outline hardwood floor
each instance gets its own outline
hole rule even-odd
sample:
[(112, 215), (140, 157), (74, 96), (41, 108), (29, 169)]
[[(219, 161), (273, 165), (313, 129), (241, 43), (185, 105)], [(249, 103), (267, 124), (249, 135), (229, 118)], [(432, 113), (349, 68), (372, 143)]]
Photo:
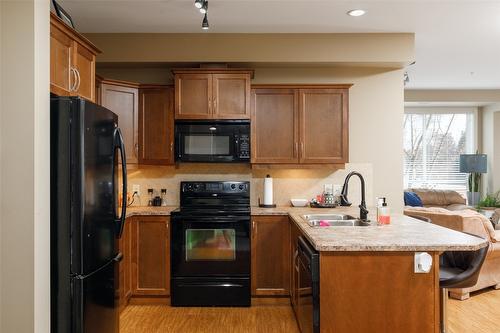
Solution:
[[(129, 305), (123, 312), (120, 318), (120, 333), (216, 333), (299, 333), (293, 312), (289, 305), (260, 305), (249, 308), (174, 308), (162, 305), (153, 306), (137, 305)], [(449, 333), (495, 333), (500, 332), (500, 290), (488, 289), (481, 292), (474, 293), (470, 299), (465, 301), (460, 301), (449, 299), (448, 306), (448, 323)]]
[(465, 301), (461, 301), (450, 299), (448, 301), (448, 329), (450, 333), (495, 333), (500, 332), (500, 290), (495, 290), (491, 288), (471, 294), (471, 298)]
[(120, 319), (120, 333), (228, 333), (299, 333), (293, 312), (289, 305), (261, 305), (248, 308), (175, 308), (168, 306), (147, 306), (129, 305), (122, 313)]

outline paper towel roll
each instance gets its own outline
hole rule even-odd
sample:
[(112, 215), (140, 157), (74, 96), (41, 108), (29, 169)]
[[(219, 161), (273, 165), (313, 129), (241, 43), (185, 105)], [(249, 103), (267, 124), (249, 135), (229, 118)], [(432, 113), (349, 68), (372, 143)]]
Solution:
[(273, 179), (268, 174), (264, 180), (264, 205), (273, 205)]

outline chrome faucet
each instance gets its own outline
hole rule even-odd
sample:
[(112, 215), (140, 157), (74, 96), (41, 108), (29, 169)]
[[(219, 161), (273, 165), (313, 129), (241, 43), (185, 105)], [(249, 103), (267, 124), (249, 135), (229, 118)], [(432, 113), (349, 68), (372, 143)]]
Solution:
[(347, 195), (348, 193), (348, 184), (351, 177), (355, 175), (359, 177), (361, 184), (361, 196), (362, 194), (361, 204), (359, 205), (360, 211), (360, 219), (363, 221), (367, 221), (367, 216), (369, 212), (366, 207), (365, 194), (365, 182), (363, 176), (359, 173), (355, 171), (348, 174), (343, 185), (342, 191), (340, 197), (340, 206), (350, 206), (353, 204), (348, 201)]

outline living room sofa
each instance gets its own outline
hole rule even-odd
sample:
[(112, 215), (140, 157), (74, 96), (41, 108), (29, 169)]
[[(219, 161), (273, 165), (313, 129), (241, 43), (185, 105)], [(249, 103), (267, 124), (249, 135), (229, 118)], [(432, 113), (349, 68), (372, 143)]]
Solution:
[(496, 289), (500, 289), (500, 230), (495, 230), (490, 220), (481, 214), (473, 210), (468, 209), (459, 211), (454, 211), (440, 207), (406, 207), (404, 213), (409, 216), (422, 216), (428, 218), (435, 224), (462, 232), (470, 233), (486, 239), (490, 242), (490, 246), (476, 285), (470, 288), (449, 289), (451, 298), (464, 300), (470, 297), (470, 292), (493, 286)]
[(466, 205), (466, 199), (459, 194), (458, 192), (449, 190), (444, 190), (422, 189), (411, 188), (406, 190), (408, 192), (412, 192), (418, 195), (421, 200), (424, 207), (439, 207), (444, 208), (455, 211), (462, 210), (470, 208), (470, 207)]

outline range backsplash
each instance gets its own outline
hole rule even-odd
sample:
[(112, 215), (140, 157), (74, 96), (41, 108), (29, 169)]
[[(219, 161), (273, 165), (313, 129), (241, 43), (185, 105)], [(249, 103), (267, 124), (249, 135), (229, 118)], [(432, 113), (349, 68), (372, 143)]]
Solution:
[[(175, 206), (179, 204), (179, 185), (181, 181), (210, 180), (224, 180), (251, 181), (251, 206), (258, 205), (258, 197), (262, 198), (263, 192), (263, 184), (265, 176), (269, 174), (273, 177), (274, 201), (278, 206), (290, 206), (290, 198), (303, 198), (309, 200), (322, 192), (324, 184), (333, 184), (342, 185), (347, 174), (351, 171), (356, 170), (364, 176), (366, 183), (366, 197), (368, 206), (372, 206), (376, 203), (373, 194), (373, 172), (371, 164), (353, 163), (346, 165), (346, 169), (335, 170), (327, 169), (285, 169), (253, 170), (248, 165), (230, 164), (181, 164), (175, 167), (142, 167), (128, 170), (128, 176), (129, 192), (132, 193), (133, 185), (140, 185), (140, 200), (134, 201), (134, 206), (147, 206), (148, 198), (147, 189), (152, 187), (155, 191), (154, 195), (159, 195), (160, 189), (167, 188), (167, 204)], [(360, 199), (360, 188), (358, 178), (352, 178), (349, 188), (349, 200), (357, 205)]]

